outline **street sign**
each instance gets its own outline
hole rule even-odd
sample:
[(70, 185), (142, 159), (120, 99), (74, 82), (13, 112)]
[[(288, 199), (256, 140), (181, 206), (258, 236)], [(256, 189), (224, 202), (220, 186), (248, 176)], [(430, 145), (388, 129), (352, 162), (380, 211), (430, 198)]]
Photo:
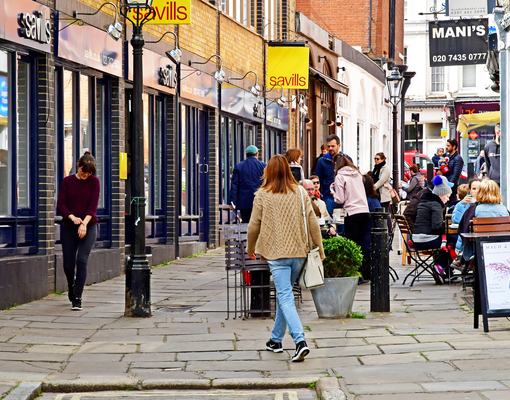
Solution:
[(448, 135), (448, 130), (446, 129), (441, 129), (441, 137), (447, 137)]
[(472, 131), (469, 135), (469, 137), (473, 140), (475, 140), (478, 136), (478, 134), (474, 131)]
[(430, 65), (434, 67), (441, 66), (464, 65), (485, 64), (487, 59), (488, 43), (488, 18), (467, 20), (467, 19), (444, 21), (433, 21), (429, 22), (429, 35)]
[(496, 0), (446, 0), (445, 8), (446, 8), (445, 16), (456, 17), (479, 16), (484, 15), (491, 14), (496, 4)]
[(130, 10), (129, 17), (133, 20), (141, 20), (149, 13), (153, 14), (149, 15), (146, 24), (156, 24), (160, 25), (177, 24), (191, 24), (190, 13), (191, 0), (153, 0), (152, 7), (153, 11), (146, 8), (139, 8), (141, 9), (134, 8)]

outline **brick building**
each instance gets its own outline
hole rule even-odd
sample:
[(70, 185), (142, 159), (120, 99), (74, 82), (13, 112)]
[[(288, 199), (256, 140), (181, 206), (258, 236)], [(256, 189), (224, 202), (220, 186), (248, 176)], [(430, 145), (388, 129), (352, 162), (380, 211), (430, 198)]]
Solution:
[[(354, 2), (341, 0), (297, 0), (295, 9), (305, 15), (332, 35), (358, 50), (373, 59), (386, 59), (402, 64), (404, 52), (404, 0), (363, 0)], [(394, 43), (394, 54), (392, 48), (391, 43)]]
[[(0, 20), (7, 22), (0, 29), (0, 308), (37, 299), (57, 290), (66, 290), (60, 240), (61, 217), (56, 213), (56, 198), (63, 178), (75, 172), (76, 161), (87, 149), (96, 157), (101, 193), (98, 211), (98, 237), (89, 260), (88, 284), (108, 279), (123, 273), (130, 239), (130, 194), (130, 140), (132, 84), (131, 25), (118, 15), (123, 28), (121, 40), (115, 41), (103, 28), (114, 23), (117, 10), (106, 2), (93, 0), (18, 0), (0, 3)], [(287, 39), (295, 22), (295, 4), (293, 0), (244, 2), (237, 0), (216, 1), (191, 0), (191, 25), (152, 25), (144, 27), (144, 118), (146, 222), (146, 241), (151, 265), (220, 245), (220, 228), (233, 217), (228, 210), (231, 172), (235, 164), (244, 158), (244, 148), (253, 143), (261, 149), (260, 156), (265, 162), (274, 154), (283, 152), (295, 143), (295, 118), (288, 108), (279, 108), (273, 100), (280, 95), (278, 90), (256, 96), (250, 93), (251, 86), (258, 82), (264, 92), (267, 41)], [(161, 36), (170, 29), (177, 35), (181, 52), (180, 97), (169, 80), (159, 79), (162, 73), (173, 74), (178, 67), (164, 55), (176, 46), (172, 35)], [(33, 38), (21, 37), (19, 13), (38, 19), (39, 26), (49, 27), (48, 32)], [(219, 84), (212, 75), (221, 67), (228, 78), (245, 78)], [(127, 180), (120, 178), (122, 154), (127, 154)], [(85, 24), (76, 23), (74, 11)], [(285, 91), (288, 99), (293, 94)]]

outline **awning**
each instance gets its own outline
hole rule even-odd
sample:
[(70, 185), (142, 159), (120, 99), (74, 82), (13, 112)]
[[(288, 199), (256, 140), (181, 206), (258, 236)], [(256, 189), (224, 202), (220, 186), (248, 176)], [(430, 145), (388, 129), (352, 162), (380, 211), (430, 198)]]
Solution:
[(348, 86), (322, 73), (312, 67), (309, 67), (309, 69), (310, 75), (321, 81), (326, 84), (334, 90), (339, 92), (345, 95), (348, 95), (349, 90)]
[(496, 111), (492, 112), (473, 114), (463, 114), (459, 116), (459, 120), (458, 124), (457, 129), (462, 134), (462, 138), (468, 138), (468, 131), (489, 124), (496, 123), (500, 122), (500, 111)]

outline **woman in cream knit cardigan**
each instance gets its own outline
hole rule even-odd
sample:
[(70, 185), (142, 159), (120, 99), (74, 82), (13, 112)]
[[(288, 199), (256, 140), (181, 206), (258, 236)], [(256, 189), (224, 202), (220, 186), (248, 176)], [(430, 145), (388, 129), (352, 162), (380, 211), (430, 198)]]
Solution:
[[(304, 264), (307, 254), (307, 240), (319, 247), (321, 258), (324, 258), (320, 228), (309, 198), (303, 188), (299, 186), (293, 177), (287, 160), (281, 155), (276, 155), (271, 158), (264, 171), (264, 180), (262, 185), (255, 195), (252, 214), (248, 228), (248, 238), (247, 251), (252, 260), (258, 254), (267, 260), (274, 280), (277, 298), (277, 308), (275, 321), (270, 340), (266, 344), (267, 350), (278, 353), (283, 351), (282, 342), (287, 326), (296, 346), (296, 351), (291, 361), (298, 362), (303, 361), (305, 357), (310, 351), (306, 343), (302, 325), (296, 310), (292, 288), (298, 277)], [(305, 204), (307, 223), (310, 232), (305, 232), (301, 195)]]

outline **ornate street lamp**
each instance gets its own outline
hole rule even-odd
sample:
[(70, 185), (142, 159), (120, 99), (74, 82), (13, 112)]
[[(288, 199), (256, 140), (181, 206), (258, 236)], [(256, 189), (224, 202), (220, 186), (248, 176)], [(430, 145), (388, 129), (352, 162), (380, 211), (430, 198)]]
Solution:
[(393, 189), (398, 190), (399, 181), (398, 170), (398, 147), (397, 116), (397, 106), (401, 100), (401, 96), (402, 84), (403, 76), (401, 75), (397, 66), (394, 66), (392, 70), (390, 75), (386, 77), (387, 86), (390, 97), (390, 102), (393, 107), (393, 177)]
[(136, 317), (151, 317), (150, 276), (151, 272), (145, 251), (145, 210), (146, 204), (144, 176), (143, 109), (143, 48), (145, 43), (141, 27), (153, 16), (152, 0), (126, 0), (124, 5), (119, 6), (121, 13), (133, 26), (133, 34), (130, 42), (133, 48), (133, 90), (132, 109), (133, 115), (131, 133), (131, 219), (131, 238), (130, 255), (126, 269), (125, 316)]

